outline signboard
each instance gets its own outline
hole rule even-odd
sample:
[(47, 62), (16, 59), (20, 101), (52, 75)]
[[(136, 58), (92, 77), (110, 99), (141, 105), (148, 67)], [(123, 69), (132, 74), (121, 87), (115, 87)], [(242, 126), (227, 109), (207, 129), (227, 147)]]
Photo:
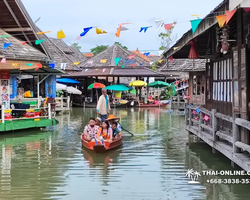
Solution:
[(1, 91), (0, 89), (1, 93), (1, 102), (3, 106), (4, 104), (5, 108), (5, 109), (9, 109), (10, 107), (10, 102), (9, 87), (9, 80), (5, 80), (1, 79), (0, 81), (1, 87), (0, 86)]
[(9, 70), (0, 70), (0, 79), (9, 79), (10, 77), (10, 75)]

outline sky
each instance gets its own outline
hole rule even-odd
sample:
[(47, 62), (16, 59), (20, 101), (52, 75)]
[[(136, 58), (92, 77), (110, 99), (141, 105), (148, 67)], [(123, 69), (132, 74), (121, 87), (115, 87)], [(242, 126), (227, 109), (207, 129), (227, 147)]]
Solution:
[[(56, 0), (22, 0), (32, 19), (35, 22), (40, 16), (41, 18), (36, 25), (44, 31), (53, 31), (47, 36), (56, 38), (57, 31), (62, 29), (66, 35), (65, 42), (69, 45), (78, 41), (82, 52), (90, 52), (90, 49), (100, 45), (111, 45), (115, 42), (119, 42), (130, 50), (134, 50), (138, 49), (143, 52), (149, 52), (152, 54), (158, 54), (158, 50), (161, 45), (161, 41), (158, 35), (155, 20), (160, 19), (164, 19), (166, 24), (178, 21), (172, 34), (178, 39), (191, 28), (190, 20), (198, 18), (190, 15), (202, 15), (200, 18), (204, 17), (218, 5), (223, 0), (210, 0), (205, 2), (200, 0), (156, 0), (152, 1), (146, 0), (128, 0), (124, 1), (116, 0)], [(105, 30), (107, 34), (96, 35), (95, 29), (90, 30), (85, 36), (81, 37), (80, 41), (76, 40), (85, 27), (91, 27), (93, 26)], [(130, 22), (133, 24), (125, 25), (131, 30), (123, 31), (118, 39), (115, 35), (116, 31), (120, 23), (125, 23)], [(140, 27), (154, 26), (148, 29), (146, 33), (143, 32), (139, 33)], [(161, 28), (159, 32), (164, 32), (164, 28)]]

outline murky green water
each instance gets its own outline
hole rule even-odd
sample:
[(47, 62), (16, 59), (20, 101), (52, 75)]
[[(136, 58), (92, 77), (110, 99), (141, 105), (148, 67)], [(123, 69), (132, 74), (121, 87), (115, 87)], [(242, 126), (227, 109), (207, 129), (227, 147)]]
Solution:
[(78, 108), (72, 110), (69, 115), (62, 115), (57, 117), (61, 124), (56, 127), (52, 127), (42, 131), (32, 131), (4, 134), (0, 136), (0, 153), (1, 157), (0, 180), (0, 199), (23, 199), (27, 200), (52, 199), (76, 200), (81, 199), (102, 199), (112, 200), (123, 199), (176, 200), (209, 200), (248, 200), (250, 195), (250, 185), (244, 185), (210, 184), (205, 181), (211, 177), (201, 176), (197, 185), (187, 184), (191, 180), (186, 177), (187, 170), (192, 168), (200, 172), (207, 169), (220, 170), (231, 169), (229, 160), (220, 155), (211, 153), (211, 148), (203, 144), (192, 143), (187, 146), (188, 138), (185, 130), (184, 117), (176, 116), (158, 108), (146, 109), (116, 110), (114, 114), (122, 119), (122, 126), (134, 133), (136, 137), (131, 137), (127, 133), (122, 147), (112, 152), (104, 154), (95, 154), (81, 148), (80, 134), (89, 117), (95, 116), (95, 110)]

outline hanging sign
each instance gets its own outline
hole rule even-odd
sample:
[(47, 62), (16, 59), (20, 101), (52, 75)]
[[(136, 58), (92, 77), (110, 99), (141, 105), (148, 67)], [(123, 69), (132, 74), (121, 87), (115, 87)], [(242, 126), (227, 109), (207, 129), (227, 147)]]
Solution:
[(10, 78), (10, 74), (9, 70), (0, 70), (0, 79), (9, 79)]

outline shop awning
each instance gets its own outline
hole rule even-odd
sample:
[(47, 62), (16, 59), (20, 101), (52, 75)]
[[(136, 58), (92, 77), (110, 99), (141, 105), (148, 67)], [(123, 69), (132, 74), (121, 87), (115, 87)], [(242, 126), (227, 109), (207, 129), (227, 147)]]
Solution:
[(81, 82), (68, 78), (59, 78), (61, 79), (56, 79), (57, 82), (62, 83), (79, 83)]

